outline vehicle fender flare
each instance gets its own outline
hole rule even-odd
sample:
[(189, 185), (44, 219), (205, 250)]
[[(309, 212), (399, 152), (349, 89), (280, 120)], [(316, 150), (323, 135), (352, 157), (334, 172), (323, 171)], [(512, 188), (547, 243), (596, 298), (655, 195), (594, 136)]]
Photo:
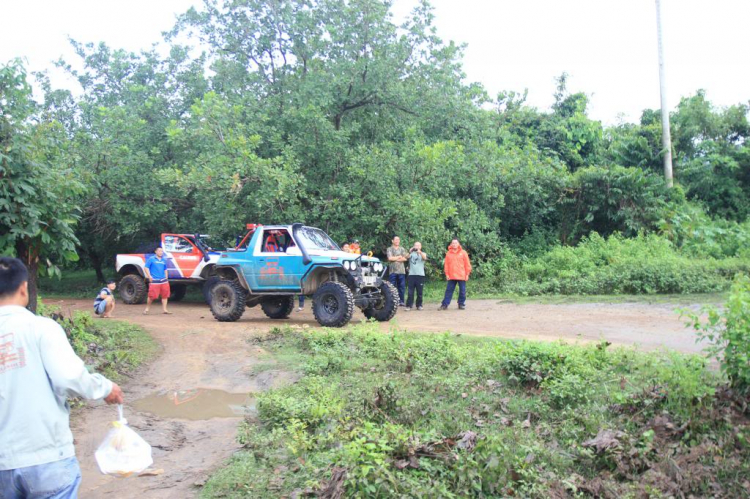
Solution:
[(136, 274), (141, 276), (145, 278), (145, 273), (142, 266), (132, 263), (128, 263), (121, 266), (118, 272), (121, 276), (124, 276), (132, 274)]
[(243, 272), (239, 269), (237, 265), (220, 265), (216, 264), (215, 269), (216, 275), (222, 279), (231, 280), (237, 279), (242, 287), (247, 291), (250, 292), (250, 288), (246, 280)]
[(346, 284), (351, 287), (353, 278), (351, 276), (344, 268), (341, 264), (322, 263), (320, 264), (312, 265), (303, 276), (300, 283), (303, 294), (307, 295), (314, 293), (319, 286), (318, 277), (321, 273), (332, 270), (340, 271), (340, 273), (346, 276)]

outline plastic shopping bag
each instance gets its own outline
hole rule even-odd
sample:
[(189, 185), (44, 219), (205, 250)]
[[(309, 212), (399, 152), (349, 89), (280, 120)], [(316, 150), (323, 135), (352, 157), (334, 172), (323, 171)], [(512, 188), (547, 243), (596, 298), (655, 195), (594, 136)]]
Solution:
[(125, 477), (142, 472), (153, 463), (151, 446), (127, 425), (127, 421), (123, 416), (122, 406), (118, 404), (119, 420), (112, 423), (113, 428), (108, 433), (95, 453), (95, 458), (102, 474), (110, 474)]

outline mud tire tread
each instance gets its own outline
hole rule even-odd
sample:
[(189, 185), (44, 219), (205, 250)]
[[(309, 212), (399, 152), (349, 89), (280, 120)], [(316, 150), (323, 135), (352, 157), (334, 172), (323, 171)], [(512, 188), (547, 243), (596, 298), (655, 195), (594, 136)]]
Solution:
[[(289, 317), (294, 309), (294, 296), (272, 296), (261, 301), (261, 307), (266, 316), (272, 319), (285, 319)], [(277, 300), (284, 300), (280, 307)]]
[[(222, 322), (234, 322), (240, 319), (245, 310), (245, 304), (247, 297), (247, 293), (244, 288), (240, 285), (238, 281), (221, 280), (214, 285), (211, 291), (212, 298), (210, 307), (212, 314), (217, 321)], [(228, 309), (222, 310), (218, 308), (217, 302), (214, 298), (217, 291), (222, 291), (220, 290), (225, 289), (233, 295), (233, 302)]]
[(363, 313), (367, 319), (374, 319), (380, 322), (386, 322), (391, 320), (397, 313), (399, 301), (399, 296), (397, 288), (390, 281), (383, 281), (381, 285), (381, 293), (384, 293), (385, 303), (383, 309), (378, 309), (371, 307), (363, 310)]
[[(345, 284), (340, 282), (329, 281), (322, 284), (314, 294), (312, 308), (315, 319), (322, 327), (342, 327), (349, 323), (352, 317), (355, 307), (353, 295), (351, 291)], [(331, 318), (325, 317), (321, 298), (328, 293), (334, 294), (344, 306), (341, 314), (337, 314), (337, 317)]]
[[(124, 304), (133, 305), (145, 303), (148, 292), (148, 287), (143, 277), (136, 274), (128, 274), (122, 278), (118, 284), (120, 298)], [(133, 294), (123, 292), (131, 286), (133, 287)]]

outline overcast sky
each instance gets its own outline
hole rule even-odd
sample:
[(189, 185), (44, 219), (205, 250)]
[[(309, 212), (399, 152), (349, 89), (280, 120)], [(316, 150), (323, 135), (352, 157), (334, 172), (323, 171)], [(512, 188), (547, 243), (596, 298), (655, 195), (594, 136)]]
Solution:
[[(493, 95), (502, 90), (529, 91), (529, 103), (544, 110), (550, 106), (555, 85), (554, 78), (565, 71), (570, 75), (569, 88), (573, 91), (583, 91), (591, 95), (590, 115), (608, 124), (637, 120), (642, 109), (659, 107), (659, 89), (654, 0), (432, 0), (439, 35), (444, 39), (467, 44), (463, 66), (468, 80), (479, 82)], [(176, 15), (201, 2), (194, 0), (0, 0), (0, 63), (15, 57), (26, 58), (32, 71), (50, 68), (53, 60), (63, 56), (73, 59), (67, 41), (68, 36), (83, 42), (104, 42), (113, 47), (139, 50), (161, 40), (161, 32), (172, 27)], [(750, 28), (750, 0), (662, 0), (669, 105), (672, 109), (682, 98), (703, 87), (713, 103), (723, 106), (750, 101)], [(417, 0), (395, 0), (394, 13), (399, 19), (407, 13)], [(58, 78), (54, 82), (61, 85), (66, 83)]]

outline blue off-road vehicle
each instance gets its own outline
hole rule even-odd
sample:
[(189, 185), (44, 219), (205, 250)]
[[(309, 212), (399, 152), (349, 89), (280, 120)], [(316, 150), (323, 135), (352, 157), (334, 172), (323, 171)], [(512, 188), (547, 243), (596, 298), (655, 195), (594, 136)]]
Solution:
[(355, 307), (360, 308), (366, 317), (388, 322), (396, 314), (399, 301), (397, 289), (384, 279), (385, 267), (378, 258), (343, 252), (323, 230), (298, 224), (289, 225), (257, 226), (250, 224), (248, 233), (236, 248), (222, 252), (214, 270), (220, 279), (211, 289), (211, 312), (218, 321), (237, 321), (242, 315), (246, 307), (260, 306), (269, 319), (286, 319), (294, 309), (296, 295), (312, 296), (312, 310), (318, 323), (327, 327), (342, 327), (350, 321)]

